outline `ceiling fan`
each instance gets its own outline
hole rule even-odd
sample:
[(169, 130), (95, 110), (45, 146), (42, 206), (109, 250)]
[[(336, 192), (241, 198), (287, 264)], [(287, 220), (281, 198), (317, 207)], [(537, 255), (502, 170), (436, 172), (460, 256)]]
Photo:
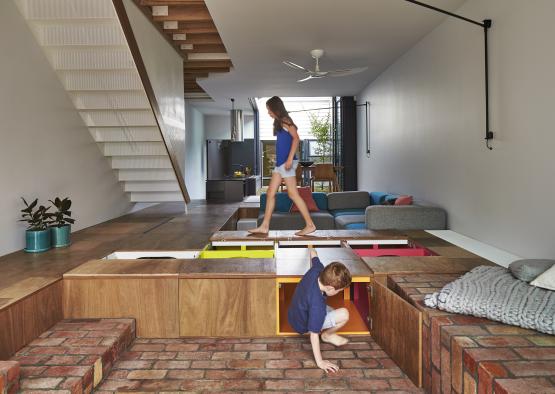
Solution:
[(283, 63), (288, 66), (296, 70), (304, 71), (306, 73), (306, 77), (297, 81), (298, 82), (303, 82), (308, 80), (313, 79), (328, 77), (340, 77), (347, 76), (359, 73), (364, 71), (369, 67), (363, 67), (348, 69), (342, 69), (330, 71), (324, 71), (320, 70), (319, 64), (319, 60), (324, 54), (324, 50), (320, 49), (315, 49), (310, 51), (311, 56), (315, 59), (315, 66), (314, 70), (310, 70), (306, 68), (294, 63), (290, 61), (284, 61)]

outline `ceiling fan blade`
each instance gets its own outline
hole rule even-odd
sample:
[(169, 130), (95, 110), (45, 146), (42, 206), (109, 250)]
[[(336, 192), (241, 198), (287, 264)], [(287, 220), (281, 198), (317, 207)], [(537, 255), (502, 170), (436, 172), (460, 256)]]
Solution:
[(299, 82), (303, 82), (314, 78), (314, 76), (312, 75), (308, 75), (308, 76), (302, 79), (296, 81)]
[(336, 77), (341, 77), (356, 74), (364, 71), (368, 69), (368, 67), (358, 67), (360, 68), (346, 69), (345, 69), (330, 71), (327, 74), (327, 76)]
[(304, 67), (301, 66), (292, 62), (288, 61), (283, 61), (283, 65), (284, 64), (294, 69), (301, 70), (306, 72), (310, 72), (309, 70)]

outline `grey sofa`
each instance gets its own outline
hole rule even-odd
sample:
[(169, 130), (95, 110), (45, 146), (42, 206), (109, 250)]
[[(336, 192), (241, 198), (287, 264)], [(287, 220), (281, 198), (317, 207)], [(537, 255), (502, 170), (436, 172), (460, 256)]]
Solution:
[(446, 214), (445, 210), (439, 207), (427, 206), (423, 205), (417, 204), (403, 206), (385, 205), (381, 205), (367, 206), (365, 214), (365, 222), (368, 229), (377, 230), (395, 229), (400, 230), (415, 230), (419, 229), (436, 230), (446, 229)]
[[(423, 229), (446, 229), (446, 211), (439, 207), (435, 207), (420, 203), (408, 206), (381, 205), (385, 199), (398, 197), (391, 194), (378, 192), (352, 191), (353, 192), (317, 193), (311, 193), (320, 211), (316, 212), (310, 212), (311, 217), (318, 229), (371, 229), (375, 230), (396, 229), (402, 230)], [(304, 221), (300, 214), (289, 212), (292, 204), (286, 193), (276, 193), (276, 206), (270, 224), (270, 230), (284, 230), (299, 229), (304, 226)], [(263, 219), (266, 200), (266, 196), (264, 193), (261, 197), (261, 205), (258, 220), (259, 226)]]

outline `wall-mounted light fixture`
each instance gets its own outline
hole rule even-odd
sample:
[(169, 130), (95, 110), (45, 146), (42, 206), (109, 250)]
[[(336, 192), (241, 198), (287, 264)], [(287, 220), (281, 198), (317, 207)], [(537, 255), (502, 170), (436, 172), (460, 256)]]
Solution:
[(453, 17), (481, 27), (484, 33), (485, 65), (485, 94), (486, 116), (485, 135), (486, 147), (491, 150), (490, 142), (494, 137), (494, 133), (490, 130), (489, 117), (489, 75), (488, 52), (488, 31), (492, 25), (492, 19), (486, 19), (481, 22), (476, 21), (439, 8), (416, 0), (403, 0), (405, 1)]

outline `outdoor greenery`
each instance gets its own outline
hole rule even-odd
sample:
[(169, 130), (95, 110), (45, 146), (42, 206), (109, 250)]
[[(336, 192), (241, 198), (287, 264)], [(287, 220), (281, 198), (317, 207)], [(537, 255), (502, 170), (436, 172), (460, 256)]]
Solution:
[(318, 157), (318, 160), (322, 163), (326, 163), (331, 162), (332, 147), (331, 142), (331, 132), (330, 117), (329, 113), (325, 116), (321, 117), (315, 114), (311, 113), (309, 115), (311, 131), (316, 140), (317, 148), (316, 146), (315, 152)]

